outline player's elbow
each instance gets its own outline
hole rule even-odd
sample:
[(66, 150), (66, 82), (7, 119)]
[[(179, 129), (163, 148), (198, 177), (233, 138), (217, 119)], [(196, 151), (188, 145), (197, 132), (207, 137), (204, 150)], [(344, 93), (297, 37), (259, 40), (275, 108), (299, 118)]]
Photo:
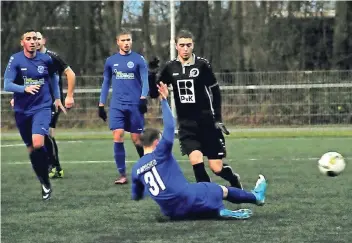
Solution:
[(13, 91), (11, 89), (11, 81), (6, 79), (5, 78), (4, 87), (4, 91), (8, 91), (7, 92)]
[(76, 77), (76, 75), (74, 71), (70, 68), (68, 70), (67, 68), (66, 75), (67, 79), (69, 79), (74, 80)]
[(9, 91), (9, 87), (7, 83), (5, 81), (4, 86), (4, 91)]

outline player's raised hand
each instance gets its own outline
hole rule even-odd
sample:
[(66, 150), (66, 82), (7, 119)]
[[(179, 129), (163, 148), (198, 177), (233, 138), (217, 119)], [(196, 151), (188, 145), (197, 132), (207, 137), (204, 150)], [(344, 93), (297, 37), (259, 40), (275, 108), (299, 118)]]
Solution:
[(30, 85), (25, 87), (25, 92), (30, 94), (35, 95), (38, 91), (39, 93), (40, 87), (40, 85)]
[(105, 123), (107, 119), (107, 115), (103, 105), (99, 105), (98, 108), (98, 115)]
[(67, 112), (60, 99), (55, 99), (54, 103), (55, 107), (55, 111), (58, 112), (59, 108), (61, 109), (64, 114), (67, 114)]
[(14, 99), (11, 99), (10, 102), (11, 107), (13, 108), (14, 106)]
[(65, 107), (68, 109), (72, 108), (74, 105), (74, 98), (71, 96), (66, 96), (65, 101)]
[(221, 130), (223, 134), (224, 133), (226, 135), (230, 135), (230, 133), (226, 127), (222, 122), (217, 121), (215, 124), (216, 128)]
[(167, 99), (169, 93), (167, 85), (162, 82), (161, 81), (159, 85), (157, 85), (158, 91), (160, 95), (160, 99)]

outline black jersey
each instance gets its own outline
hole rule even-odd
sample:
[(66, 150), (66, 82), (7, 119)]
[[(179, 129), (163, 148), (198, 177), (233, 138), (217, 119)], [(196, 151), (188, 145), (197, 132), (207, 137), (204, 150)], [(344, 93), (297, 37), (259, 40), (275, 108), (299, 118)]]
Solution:
[(221, 118), (221, 98), (212, 100), (211, 93), (213, 86), (218, 89), (218, 84), (209, 62), (206, 59), (193, 55), (193, 59), (191, 63), (182, 65), (180, 61), (177, 59), (172, 60), (167, 63), (161, 72), (158, 80), (168, 85), (172, 84), (176, 108), (178, 119), (201, 119), (202, 115), (210, 114), (216, 116), (216, 113), (220, 113), (219, 115)]
[(49, 55), (52, 59), (55, 67), (58, 73), (59, 77), (59, 84), (61, 96), (61, 99), (63, 99), (63, 90), (62, 79), (62, 75), (67, 68), (69, 67), (67, 63), (56, 53), (52, 51), (47, 49), (45, 53)]

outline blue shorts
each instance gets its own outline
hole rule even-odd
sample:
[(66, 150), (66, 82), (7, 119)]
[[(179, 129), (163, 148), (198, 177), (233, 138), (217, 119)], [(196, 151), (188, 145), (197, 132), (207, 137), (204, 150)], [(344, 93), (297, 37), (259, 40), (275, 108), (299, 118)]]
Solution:
[(15, 112), (15, 117), (16, 125), (19, 131), (23, 141), (26, 145), (27, 147), (32, 145), (32, 134), (48, 135), (49, 131), (49, 126), (51, 119), (51, 109), (49, 108), (47, 109), (41, 109), (37, 111), (32, 114), (26, 114), (18, 112)]
[(115, 108), (110, 108), (109, 117), (109, 122), (110, 130), (123, 129), (128, 132), (133, 133), (137, 133), (139, 134), (143, 132), (144, 126), (144, 116), (139, 110), (139, 105), (131, 104), (118, 104)]
[(183, 207), (181, 211), (176, 210), (170, 216), (173, 218), (181, 218), (211, 216), (218, 216), (219, 211), (225, 208), (223, 201), (223, 191), (221, 187), (216, 183), (204, 182), (198, 183), (191, 183), (183, 196), (185, 198)]

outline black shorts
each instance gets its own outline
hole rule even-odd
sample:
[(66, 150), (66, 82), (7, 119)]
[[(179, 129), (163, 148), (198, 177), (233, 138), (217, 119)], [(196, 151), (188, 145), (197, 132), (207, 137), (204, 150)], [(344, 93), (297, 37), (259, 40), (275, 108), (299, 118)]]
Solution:
[[(52, 108), (52, 116), (51, 121), (49, 125), (50, 128), (56, 128), (56, 125), (58, 121), (59, 116), (61, 112), (61, 109), (59, 109), (57, 113), (55, 110), (55, 106), (53, 103)], [(63, 91), (61, 85), (60, 88), (60, 95), (62, 104), (64, 104), (64, 100), (63, 98), (64, 96)], [(52, 96), (53, 101), (56, 99)]]
[(197, 121), (193, 120), (179, 120), (179, 137), (182, 155), (188, 155), (192, 152), (196, 150), (200, 151), (209, 159), (221, 159), (226, 157), (226, 153), (225, 140), (221, 130), (215, 127), (215, 122), (212, 116), (207, 116)]
[(53, 106), (52, 111), (52, 115), (51, 120), (49, 126), (51, 128), (56, 128), (56, 126), (59, 116), (61, 112), (61, 109), (59, 109), (57, 113), (55, 110), (55, 106)]

